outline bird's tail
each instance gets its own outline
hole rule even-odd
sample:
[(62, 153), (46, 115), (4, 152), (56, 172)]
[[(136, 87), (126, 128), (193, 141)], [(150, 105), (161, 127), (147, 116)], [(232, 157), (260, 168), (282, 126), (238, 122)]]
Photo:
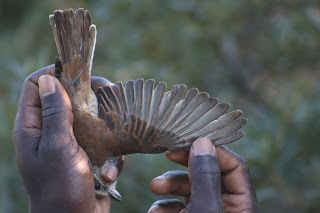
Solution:
[(56, 44), (58, 50), (59, 58), (56, 62), (57, 66), (61, 63), (60, 67), (56, 66), (56, 74), (58, 77), (61, 73), (62, 79), (62, 83), (65, 87), (66, 82), (63, 82), (64, 80), (75, 87), (81, 81), (85, 81), (90, 82), (91, 69), (95, 46), (96, 38), (96, 29), (95, 25), (91, 24), (91, 18), (89, 12), (83, 9), (78, 9), (75, 11), (71, 8), (66, 10), (58, 10), (53, 12), (55, 13), (49, 16), (50, 23), (52, 28)]

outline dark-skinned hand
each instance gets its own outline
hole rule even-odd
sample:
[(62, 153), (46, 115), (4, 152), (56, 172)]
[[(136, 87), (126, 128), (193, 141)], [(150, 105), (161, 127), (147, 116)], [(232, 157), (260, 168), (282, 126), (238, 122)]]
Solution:
[[(14, 130), (14, 137), (16, 156), (18, 167), (29, 197), (29, 208), (30, 212), (69, 212), (86, 213), (91, 212), (100, 213), (110, 212), (110, 198), (106, 198), (99, 200), (95, 198), (94, 181), (90, 160), (82, 148), (78, 145), (73, 133), (73, 117), (71, 104), (68, 96), (62, 85), (54, 76), (54, 66), (52, 65), (35, 72), (25, 80), (22, 90)], [(113, 164), (103, 174), (106, 181), (110, 183), (116, 180), (122, 167), (123, 159), (120, 157), (116, 157)], [(106, 79), (92, 77), (92, 88), (95, 92), (99, 86), (110, 84)]]
[(176, 212), (189, 213), (254, 213), (259, 212), (259, 209), (254, 187), (250, 175), (249, 169), (243, 160), (236, 154), (224, 146), (214, 147), (208, 139), (202, 138), (194, 142), (190, 150), (190, 153), (186, 152), (182, 153), (170, 153), (166, 154), (168, 158), (174, 162), (188, 167), (190, 172), (178, 171), (170, 171), (152, 180), (151, 185), (151, 189), (153, 193), (161, 195), (170, 194), (184, 197), (187, 207), (179, 200), (175, 199), (159, 200), (152, 205), (148, 212), (151, 213), (178, 213)]

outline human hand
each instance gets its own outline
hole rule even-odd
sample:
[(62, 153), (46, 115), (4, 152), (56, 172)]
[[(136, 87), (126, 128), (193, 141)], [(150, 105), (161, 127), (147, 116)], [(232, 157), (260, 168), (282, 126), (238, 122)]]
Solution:
[(188, 206), (186, 206), (178, 199), (161, 200), (154, 203), (149, 210), (150, 213), (193, 212), (227, 212), (231, 213), (248, 212), (259, 212), (259, 209), (254, 187), (250, 175), (249, 169), (243, 160), (233, 152), (224, 146), (219, 146), (215, 148), (209, 140), (201, 138), (195, 141), (190, 150), (190, 153), (170, 153), (166, 154), (168, 158), (174, 162), (189, 167), (189, 172), (179, 171), (170, 171), (152, 180), (151, 185), (151, 189), (153, 193), (161, 195), (170, 194), (179, 196), (183, 196)]
[[(110, 206), (110, 198), (96, 200), (95, 196), (93, 175), (89, 158), (81, 147), (79, 147), (73, 133), (73, 117), (71, 104), (68, 96), (62, 85), (54, 76), (54, 66), (52, 65), (35, 72), (25, 80), (22, 90), (13, 134), (15, 145), (17, 164), (29, 197), (30, 212), (109, 212)], [(114, 163), (102, 174), (108, 183), (116, 180), (122, 166), (123, 161), (120, 157), (116, 157)], [(97, 80), (93, 78), (92, 85), (93, 89), (99, 86), (109, 84), (107, 80), (100, 78)]]

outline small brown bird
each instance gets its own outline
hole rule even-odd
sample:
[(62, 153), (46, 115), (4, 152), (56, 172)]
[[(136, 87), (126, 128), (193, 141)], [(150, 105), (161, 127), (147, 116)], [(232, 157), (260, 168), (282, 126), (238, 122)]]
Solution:
[(166, 84), (161, 82), (154, 88), (155, 81), (139, 79), (135, 81), (131, 80), (124, 85), (120, 82), (116, 83), (117, 93), (109, 85), (99, 89), (97, 97), (91, 89), (91, 69), (96, 40), (96, 26), (91, 24), (91, 18), (89, 12), (82, 9), (75, 10), (70, 9), (62, 11), (56, 11), (49, 17), (60, 58), (56, 64), (56, 73), (67, 92), (71, 101), (74, 118), (74, 134), (79, 144), (86, 152), (92, 163), (95, 181), (95, 191), (98, 198), (110, 196), (116, 200), (122, 200), (116, 189), (116, 183), (109, 184), (104, 181), (101, 175), (101, 169), (109, 164), (112, 157), (134, 153), (146, 153), (177, 152), (189, 150), (192, 144), (197, 138), (205, 137), (211, 140), (214, 145), (226, 144), (240, 139), (245, 134), (239, 130), (247, 122), (247, 118), (239, 117), (243, 114), (239, 109), (225, 114), (231, 105), (224, 103), (219, 103), (218, 99), (210, 96), (204, 92), (200, 92), (195, 88), (187, 90), (186, 85), (174, 85), (171, 91), (166, 91)]

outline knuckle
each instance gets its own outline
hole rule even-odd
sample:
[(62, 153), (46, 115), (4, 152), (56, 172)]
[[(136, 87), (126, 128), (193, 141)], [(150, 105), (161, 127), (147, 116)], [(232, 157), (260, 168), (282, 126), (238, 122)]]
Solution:
[(44, 121), (50, 119), (50, 122), (55, 123), (58, 121), (59, 121), (64, 117), (63, 114), (63, 110), (61, 106), (52, 106), (48, 105), (50, 106), (44, 106), (42, 110), (42, 116)]
[(237, 168), (242, 175), (248, 175), (250, 172), (248, 164), (241, 158), (239, 158), (238, 165), (238, 167)]
[(54, 106), (48, 105), (50, 106), (44, 106), (42, 112), (43, 116), (46, 117), (53, 116), (61, 114), (62, 111), (63, 113), (62, 107), (60, 106), (56, 106), (52, 105)]
[(26, 86), (30, 85), (31, 84), (37, 84), (37, 82), (35, 80), (38, 75), (39, 77), (39, 71), (32, 73), (28, 76), (27, 77), (24, 82), (23, 85)]
[(33, 81), (33, 74), (31, 74), (24, 80), (23, 84), (22, 89), (27, 91), (31, 89), (30, 88), (36, 83)]
[(192, 172), (192, 175), (201, 175), (199, 174), (208, 175), (220, 175), (220, 170), (217, 159), (213, 156), (209, 155), (203, 155), (199, 156), (196, 156), (190, 163), (190, 168)]
[(34, 75), (36, 74), (32, 73), (29, 75), (28, 75), (24, 82), (24, 86), (25, 85), (34, 81), (32, 81)]
[(239, 157), (238, 159), (238, 163), (239, 167), (243, 170), (247, 170), (248, 168), (248, 166), (246, 162), (243, 158)]

